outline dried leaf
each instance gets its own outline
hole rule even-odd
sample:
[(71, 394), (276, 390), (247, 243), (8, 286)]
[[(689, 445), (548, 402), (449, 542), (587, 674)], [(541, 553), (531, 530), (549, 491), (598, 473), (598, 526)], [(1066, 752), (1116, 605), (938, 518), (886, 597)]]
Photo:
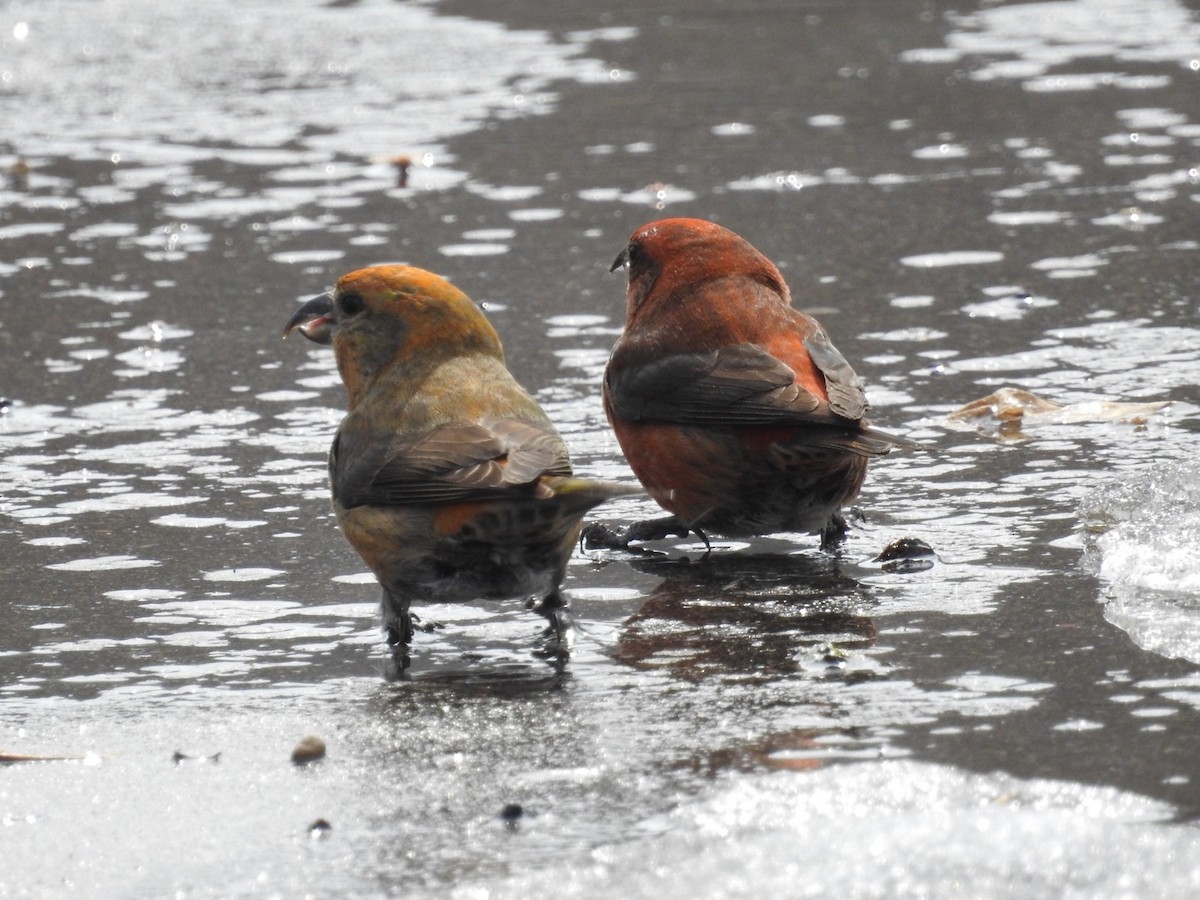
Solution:
[(71, 761), (77, 761), (85, 759), (85, 756), (75, 755), (37, 755), (14, 753), (0, 749), (0, 764), (5, 764), (23, 762)]
[(986, 426), (990, 422), (1011, 426), (1023, 422), (1030, 424), (1058, 424), (1097, 421), (1119, 421), (1142, 425), (1147, 418), (1169, 405), (1166, 401), (1150, 402), (1087, 401), (1064, 406), (1044, 399), (1028, 391), (1018, 388), (1004, 387), (987, 396), (971, 402), (949, 414), (949, 421), (973, 423)]

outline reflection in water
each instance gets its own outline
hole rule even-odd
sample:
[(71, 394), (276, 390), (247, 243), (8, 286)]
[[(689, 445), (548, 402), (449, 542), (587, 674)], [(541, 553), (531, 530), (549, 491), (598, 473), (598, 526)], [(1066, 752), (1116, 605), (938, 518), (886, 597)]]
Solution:
[(824, 729), (802, 728), (766, 735), (760, 738), (683, 761), (680, 765), (712, 777), (730, 771), (757, 772), (766, 769), (798, 771), (811, 771), (830, 764), (856, 760), (878, 760), (881, 751), (879, 744), (865, 740), (869, 735), (853, 727), (843, 729), (833, 728)]
[(621, 663), (639, 668), (660, 670), (687, 682), (714, 677), (769, 680), (802, 672), (846, 676), (847, 651), (868, 648), (876, 638), (876, 626), (864, 612), (877, 602), (851, 578), (840, 573), (835, 561), (806, 556), (762, 556), (716, 553), (700, 560), (653, 558), (633, 562), (634, 569), (664, 577), (643, 601), (636, 614), (625, 622), (612, 656)]
[(503, 701), (567, 689), (571, 678), (570, 668), (555, 661), (523, 661), (490, 659), (481, 653), (473, 658), (468, 656), (457, 666), (432, 666), (424, 669), (407, 666), (402, 671), (392, 668), (386, 671), (389, 681), (398, 683), (395, 690), (386, 695), (384, 702), (398, 710), (409, 704), (427, 702), (431, 698), (457, 697), (464, 699)]

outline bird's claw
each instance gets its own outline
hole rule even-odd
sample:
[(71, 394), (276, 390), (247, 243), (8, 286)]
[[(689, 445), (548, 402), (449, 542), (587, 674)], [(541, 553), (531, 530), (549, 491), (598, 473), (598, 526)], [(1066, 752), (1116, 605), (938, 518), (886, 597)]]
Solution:
[(530, 602), (530, 608), (547, 619), (547, 625), (542, 634), (542, 647), (537, 651), (537, 655), (549, 659), (566, 660), (570, 656), (576, 633), (573, 617), (564, 599), (557, 592), (536, 603)]
[(688, 527), (673, 516), (658, 519), (638, 521), (618, 532), (601, 523), (592, 523), (586, 526), (581, 533), (580, 543), (586, 549), (629, 550), (631, 542), (643, 542), (661, 540), (673, 537), (685, 538), (695, 530), (708, 547), (708, 539), (702, 532)]
[(592, 549), (621, 550), (628, 549), (628, 540), (623, 534), (613, 530), (603, 523), (590, 523), (582, 529), (579, 540), (581, 549), (587, 550)]
[(384, 675), (387, 680), (402, 680), (406, 678), (406, 673), (411, 664), (411, 658), (408, 646), (402, 644), (391, 647), (390, 658), (384, 666)]
[(423, 619), (413, 612), (409, 614), (413, 626), (414, 634), (416, 630), (429, 634), (445, 628), (445, 624), (434, 620), (427, 620)]
[(820, 548), (821, 552), (837, 553), (845, 541), (848, 530), (848, 526), (844, 517), (839, 513), (834, 513), (827, 524), (820, 532)]
[(411, 642), (414, 634), (413, 621), (414, 617), (409, 613), (404, 613), (385, 623), (384, 631), (387, 643), (391, 648), (406, 648)]

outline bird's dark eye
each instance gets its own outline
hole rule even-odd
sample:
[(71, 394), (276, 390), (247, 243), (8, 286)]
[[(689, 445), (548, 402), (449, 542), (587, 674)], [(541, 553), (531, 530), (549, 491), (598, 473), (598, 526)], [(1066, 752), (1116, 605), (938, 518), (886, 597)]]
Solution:
[(613, 272), (620, 268), (624, 268), (632, 273), (635, 267), (639, 266), (644, 260), (645, 255), (641, 245), (632, 240), (618, 255), (608, 271)]
[(338, 301), (341, 313), (346, 317), (354, 316), (362, 312), (365, 308), (365, 303), (361, 295), (354, 293), (349, 293), (341, 296)]

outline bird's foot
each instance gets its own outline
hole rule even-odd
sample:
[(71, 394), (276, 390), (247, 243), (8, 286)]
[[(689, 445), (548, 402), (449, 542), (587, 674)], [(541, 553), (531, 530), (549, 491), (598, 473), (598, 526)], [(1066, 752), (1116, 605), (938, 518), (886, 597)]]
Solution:
[(387, 681), (405, 680), (411, 664), (411, 658), (408, 645), (400, 644), (390, 647), (390, 652), (383, 666), (383, 676)]
[(600, 549), (615, 550), (628, 549), (628, 541), (622, 532), (615, 531), (603, 523), (589, 523), (583, 527), (579, 539), (581, 550)]
[[(411, 644), (414, 634), (414, 623), (420, 623), (420, 619), (410, 611), (411, 598), (401, 593), (391, 591), (384, 586), (381, 602), (383, 627), (387, 643), (391, 648), (406, 647)], [(436, 626), (422, 626), (422, 631), (427, 631)]]
[(528, 607), (547, 619), (548, 623), (542, 634), (542, 645), (538, 651), (538, 655), (550, 659), (565, 660), (569, 657), (577, 632), (568, 605), (557, 591), (538, 602), (531, 601)]
[[(586, 549), (628, 550), (631, 542), (642, 542), (660, 540), (672, 537), (687, 537), (692, 530), (673, 515), (663, 518), (636, 522), (618, 532), (601, 523), (592, 523), (585, 526), (580, 537), (581, 545)], [(701, 532), (697, 531), (701, 538), (708, 544), (708, 540)]]
[(416, 631), (419, 630), (424, 633), (432, 633), (445, 627), (443, 623), (432, 620), (424, 620), (415, 613), (406, 612), (390, 619), (384, 623), (384, 630), (387, 643), (394, 653), (402, 650), (406, 653)]
[(387, 643), (391, 648), (406, 647), (411, 643), (414, 632), (413, 620), (415, 617), (406, 612), (395, 616), (384, 623), (384, 630)]
[[(835, 553), (841, 551), (841, 545), (846, 543), (846, 535), (850, 530), (850, 525), (846, 521), (846, 517), (839, 512), (834, 512), (825, 527), (821, 529), (821, 550), (825, 553)], [(855, 522), (865, 522), (866, 518), (857, 505), (847, 511)]]
[(427, 619), (423, 619), (414, 613), (410, 613), (409, 615), (414, 631), (419, 630), (425, 633), (431, 633), (445, 628), (445, 624), (434, 620)]

